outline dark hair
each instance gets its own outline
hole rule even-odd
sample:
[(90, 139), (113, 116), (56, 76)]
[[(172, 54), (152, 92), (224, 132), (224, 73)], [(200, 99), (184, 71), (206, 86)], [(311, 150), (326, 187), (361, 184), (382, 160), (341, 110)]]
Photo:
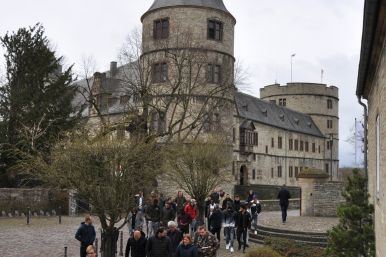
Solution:
[(165, 230), (165, 228), (163, 227), (161, 227), (157, 229), (156, 235), (160, 234), (158, 233), (163, 233)]

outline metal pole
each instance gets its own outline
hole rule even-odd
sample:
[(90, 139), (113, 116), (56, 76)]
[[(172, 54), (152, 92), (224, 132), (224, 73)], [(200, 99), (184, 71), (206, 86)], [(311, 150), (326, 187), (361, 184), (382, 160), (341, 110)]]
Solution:
[(64, 257), (67, 257), (67, 246), (65, 246), (64, 249)]
[(59, 220), (59, 224), (61, 224), (61, 206), (59, 206), (59, 218), (58, 216)]
[(27, 225), (29, 225), (30, 221), (30, 207), (28, 207), (27, 210)]
[(121, 231), (120, 236), (120, 249), (119, 256), (123, 256), (123, 231)]

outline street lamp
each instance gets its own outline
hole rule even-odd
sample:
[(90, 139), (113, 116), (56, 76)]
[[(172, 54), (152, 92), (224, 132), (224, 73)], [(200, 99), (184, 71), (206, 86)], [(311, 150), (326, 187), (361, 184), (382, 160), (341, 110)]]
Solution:
[(295, 53), (291, 55), (291, 84), (293, 81), (293, 59), (296, 55), (296, 53)]

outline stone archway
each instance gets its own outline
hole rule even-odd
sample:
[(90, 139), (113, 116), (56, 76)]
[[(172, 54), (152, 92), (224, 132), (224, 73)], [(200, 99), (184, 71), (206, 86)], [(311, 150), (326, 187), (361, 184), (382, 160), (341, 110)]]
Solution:
[(240, 169), (239, 184), (242, 185), (246, 185), (250, 184), (248, 182), (248, 170), (246, 166), (247, 165), (242, 165)]

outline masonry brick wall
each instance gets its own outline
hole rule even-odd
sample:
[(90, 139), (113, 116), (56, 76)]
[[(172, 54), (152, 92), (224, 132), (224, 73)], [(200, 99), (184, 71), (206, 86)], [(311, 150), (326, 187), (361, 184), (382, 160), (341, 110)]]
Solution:
[(340, 204), (345, 201), (341, 194), (344, 183), (342, 182), (336, 182), (330, 181), (332, 182), (316, 182), (313, 186), (314, 216), (331, 217), (337, 216), (337, 209)]

